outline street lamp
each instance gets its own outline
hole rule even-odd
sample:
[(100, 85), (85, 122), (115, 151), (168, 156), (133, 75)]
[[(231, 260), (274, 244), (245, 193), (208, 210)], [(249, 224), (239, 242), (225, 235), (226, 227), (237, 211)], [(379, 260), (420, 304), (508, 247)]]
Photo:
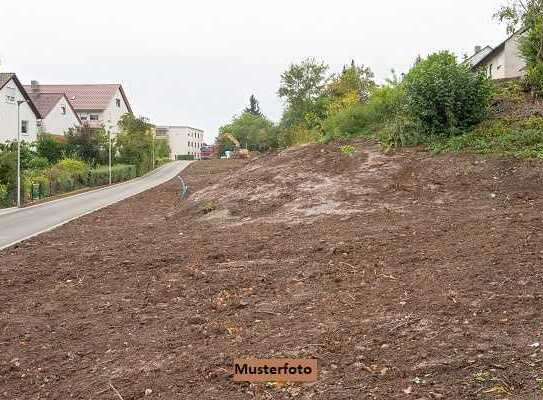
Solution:
[(109, 143), (109, 185), (113, 184), (112, 183), (112, 148), (111, 129), (111, 122), (112, 121), (108, 120), (108, 130), (107, 128)]
[(17, 101), (17, 207), (20, 208), (21, 206), (21, 167), (20, 169), (21, 164), (20, 160), (21, 156), (21, 149), (20, 144), (21, 140), (20, 135), (21, 137), (20, 109), (20, 105), (28, 102), (25, 100)]

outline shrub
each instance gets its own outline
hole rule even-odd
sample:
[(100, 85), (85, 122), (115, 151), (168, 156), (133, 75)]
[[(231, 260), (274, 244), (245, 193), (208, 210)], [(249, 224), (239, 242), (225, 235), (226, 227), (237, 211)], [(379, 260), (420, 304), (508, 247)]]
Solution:
[(28, 168), (32, 170), (42, 170), (46, 169), (49, 165), (49, 161), (46, 157), (36, 156), (31, 159), (28, 164)]
[(60, 139), (52, 135), (44, 134), (39, 136), (38, 140), (36, 143), (36, 151), (38, 156), (46, 159), (49, 164), (54, 164), (61, 160), (66, 150), (65, 144), (60, 141)]
[[(61, 171), (66, 173), (73, 180), (74, 184), (82, 185), (86, 185), (88, 180), (88, 175), (89, 167), (85, 162), (80, 160), (66, 158), (59, 161), (53, 168)], [(60, 174), (59, 176), (64, 176), (64, 174)]]
[(324, 121), (323, 126), (327, 139), (335, 137), (349, 137), (369, 135), (373, 134), (382, 126), (385, 121), (393, 119), (402, 110), (404, 102), (403, 93), (401, 86), (386, 85), (375, 90), (369, 98), (366, 103), (353, 106), (337, 113), (331, 116)]
[(0, 184), (0, 207), (8, 207), (10, 204), (8, 193), (7, 185), (3, 184)]
[(467, 65), (457, 63), (456, 57), (448, 52), (441, 52), (432, 55), (415, 66), (406, 76), (403, 82), (406, 98), (406, 109), (408, 113), (420, 126), (426, 134), (434, 134), (448, 136), (458, 134), (483, 120), (486, 115), (493, 92), (493, 85), (489, 78), (482, 72), (472, 72)]
[[(137, 171), (134, 165), (117, 164), (112, 166), (112, 183), (115, 183), (135, 178), (137, 175)], [(88, 182), (89, 186), (98, 186), (107, 185), (109, 182), (109, 170), (108, 166), (102, 166), (90, 170), (89, 175)]]

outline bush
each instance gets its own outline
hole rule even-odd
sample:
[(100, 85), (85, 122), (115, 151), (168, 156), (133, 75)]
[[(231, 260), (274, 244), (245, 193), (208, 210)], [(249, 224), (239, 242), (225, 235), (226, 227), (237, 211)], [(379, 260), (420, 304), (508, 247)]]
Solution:
[(177, 155), (176, 158), (176, 160), (194, 160), (194, 155)]
[(425, 134), (448, 136), (458, 134), (483, 120), (486, 115), (493, 92), (493, 85), (489, 78), (482, 72), (472, 72), (466, 64), (458, 64), (455, 56), (448, 52), (441, 52), (432, 55), (415, 66), (406, 76), (403, 82), (406, 98), (406, 110), (415, 122), (419, 122)]
[(404, 102), (403, 92), (401, 86), (397, 85), (386, 85), (375, 90), (369, 98), (366, 103), (353, 106), (337, 113), (331, 116), (324, 121), (323, 126), (327, 139), (335, 137), (346, 137), (363, 136), (375, 134), (387, 120), (392, 120), (402, 110)]
[[(112, 166), (112, 183), (115, 183), (135, 178), (137, 175), (136, 167), (133, 165), (118, 164)], [(109, 182), (109, 170), (108, 166), (103, 166), (89, 170), (89, 175), (88, 182), (89, 186), (98, 186), (107, 185)]]
[(66, 145), (60, 141), (61, 139), (49, 134), (44, 134), (39, 136), (38, 140), (36, 143), (36, 151), (38, 156), (47, 160), (49, 164), (56, 164), (63, 156), (66, 151)]
[(7, 185), (3, 184), (0, 184), (0, 207), (6, 207), (10, 206), (10, 203), (8, 193)]
[(28, 166), (31, 170), (43, 170), (49, 167), (49, 161), (47, 158), (39, 156), (36, 156), (29, 161)]
[[(72, 181), (73, 179), (74, 185), (86, 185), (88, 180), (88, 175), (89, 167), (85, 162), (80, 160), (66, 158), (59, 161), (53, 168), (61, 171), (65, 173), (70, 176)], [(64, 176), (62, 173), (58, 176)]]

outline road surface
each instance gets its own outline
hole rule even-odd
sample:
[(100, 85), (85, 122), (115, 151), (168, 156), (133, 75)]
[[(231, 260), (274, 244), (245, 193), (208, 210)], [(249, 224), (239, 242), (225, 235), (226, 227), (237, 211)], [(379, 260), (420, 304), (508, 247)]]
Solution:
[(145, 176), (109, 187), (91, 191), (25, 208), (0, 213), (0, 250), (15, 244), (21, 241), (57, 227), (77, 218), (145, 191), (172, 179), (188, 165), (190, 161), (175, 161), (162, 167)]

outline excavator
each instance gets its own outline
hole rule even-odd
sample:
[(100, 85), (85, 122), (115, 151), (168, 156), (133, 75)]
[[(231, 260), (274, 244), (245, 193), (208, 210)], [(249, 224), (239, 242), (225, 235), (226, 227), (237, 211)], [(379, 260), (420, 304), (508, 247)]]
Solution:
[(231, 158), (236, 159), (247, 159), (249, 156), (249, 150), (245, 149), (242, 148), (240, 142), (236, 139), (234, 135), (230, 133), (223, 133), (219, 135), (217, 142), (221, 142), (220, 141), (225, 138), (232, 142), (234, 144), (235, 148), (235, 149), (231, 157)]

